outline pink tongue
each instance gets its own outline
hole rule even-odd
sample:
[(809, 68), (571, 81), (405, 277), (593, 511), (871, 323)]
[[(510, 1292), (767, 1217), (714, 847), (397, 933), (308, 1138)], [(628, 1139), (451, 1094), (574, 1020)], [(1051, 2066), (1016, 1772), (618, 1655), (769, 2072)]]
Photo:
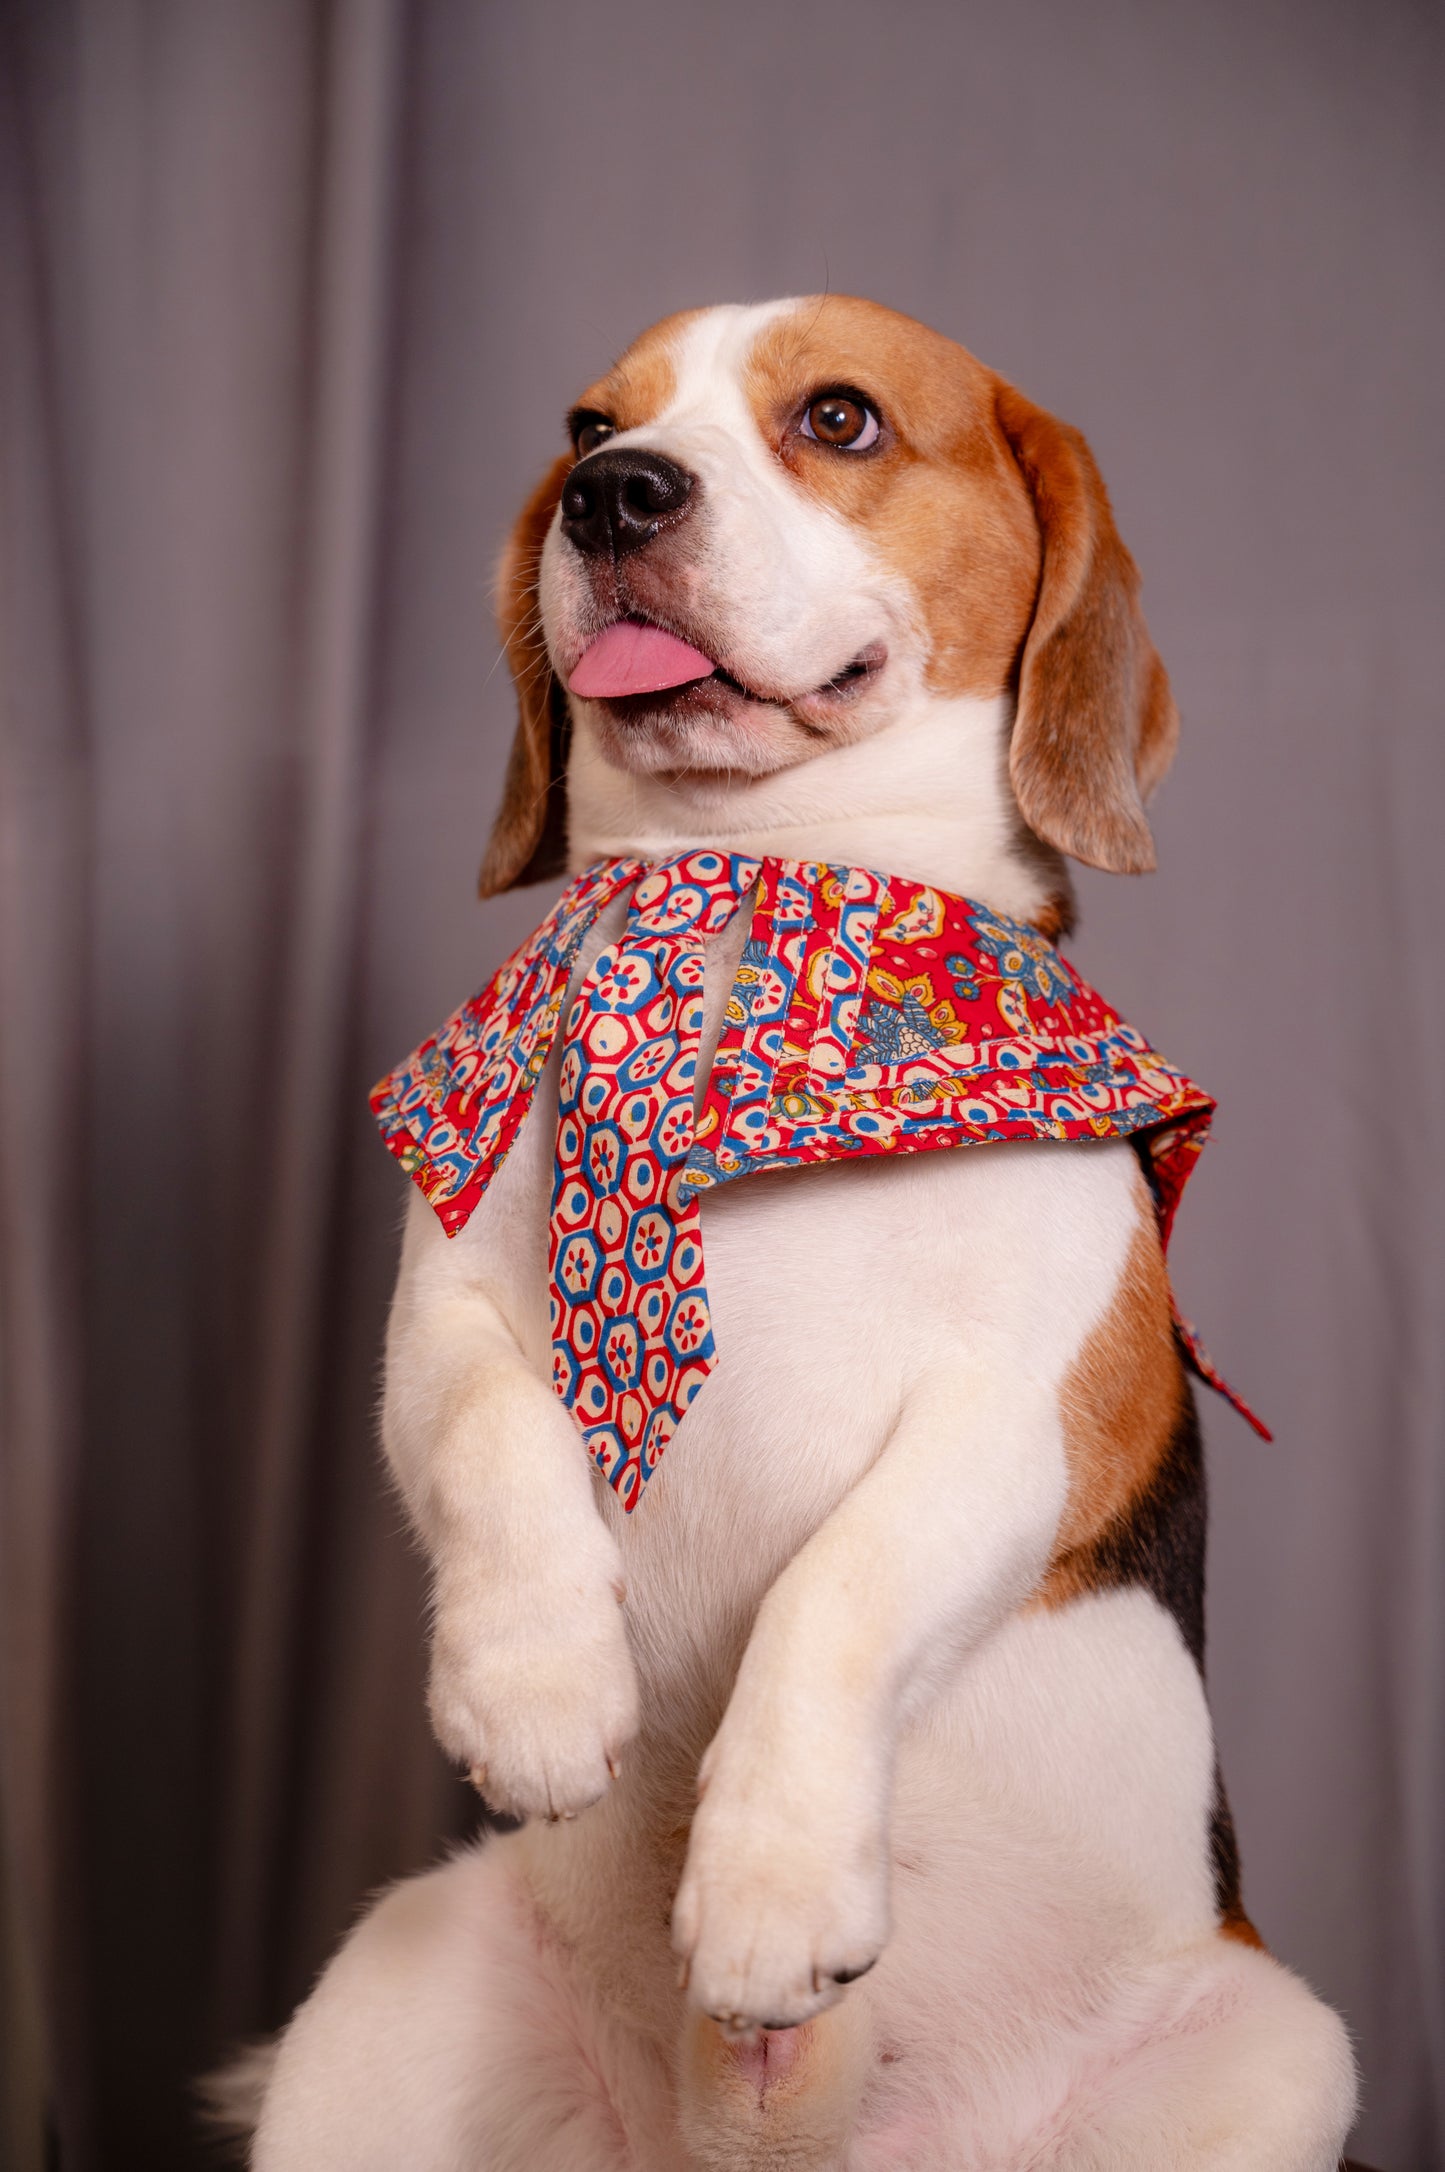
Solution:
[(630, 620), (613, 623), (591, 643), (571, 673), (568, 690), (584, 698), (614, 698), (668, 689), (712, 675), (717, 667), (705, 654), (675, 636), (655, 627)]

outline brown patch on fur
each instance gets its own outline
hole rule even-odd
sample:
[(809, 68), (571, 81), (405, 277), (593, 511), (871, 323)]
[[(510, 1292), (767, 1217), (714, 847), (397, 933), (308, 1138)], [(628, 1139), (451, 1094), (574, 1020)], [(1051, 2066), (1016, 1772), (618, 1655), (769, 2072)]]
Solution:
[[(1141, 1171), (1139, 1182), (1140, 1222), (1109, 1311), (1072, 1367), (1062, 1397), (1070, 1486), (1053, 1559), (1033, 1604), (1057, 1608), (1092, 1593), (1134, 1584), (1146, 1589), (1174, 1616), (1187, 1649), (1203, 1669), (1203, 1562), (1206, 1517), (1202, 1459), (1194, 1404), (1173, 1322), (1171, 1297), (1154, 1215)], [(1242, 1904), (1239, 1850), (1222, 1777), (1216, 1772), (1208, 1838), (1220, 1935), (1265, 1949)]]
[(1144, 872), (1157, 864), (1143, 804), (1172, 761), (1178, 735), (1178, 716), (1165, 671), (1140, 611), (1138, 570), (1118, 534), (1104, 482), (1082, 436), (997, 380), (996, 413), (1033, 498), (1044, 553), (1037, 602), (1019, 668), (1018, 710), (1011, 743), (1010, 770), (1019, 807), (1031, 829), (1076, 859), (1116, 872)]
[[(538, 587), (541, 555), (567, 474), (575, 463), (571, 452), (557, 458), (522, 510), (502, 557), (497, 583), (499, 628), (518, 697), (518, 724), (508, 762), (501, 804), (483, 861), (478, 888), (483, 897), (558, 874), (565, 866), (566, 841), (563, 785), (568, 721), (564, 693), (551, 670), (540, 623)], [(595, 381), (575, 404), (605, 414), (621, 431), (649, 421), (669, 402), (675, 384), (675, 338), (696, 311), (665, 318), (634, 343), (605, 376)]]
[[(909, 582), (933, 645), (927, 679), (938, 692), (989, 695), (1018, 688), (1018, 708), (1010, 750), (1011, 777), (1022, 816), (1038, 838), (1080, 860), (1118, 872), (1140, 872), (1156, 864), (1143, 804), (1172, 759), (1179, 724), (1167, 680), (1138, 608), (1139, 574), (1115, 527), (1106, 489), (1083, 437), (1034, 405), (957, 344), (892, 311), (845, 297), (829, 297), (763, 329), (745, 370), (745, 388), (765, 439), (811, 492), (864, 531), (882, 560)], [(796, 426), (809, 397), (830, 385), (849, 385), (875, 402), (885, 425), (877, 448), (852, 458), (803, 437)]]
[(687, 326), (702, 312), (694, 310), (670, 315), (641, 335), (602, 378), (595, 380), (575, 403), (578, 408), (596, 411), (614, 423), (621, 432), (653, 421), (670, 402), (676, 385), (676, 355), (678, 339)]
[(1075, 924), (1075, 900), (1067, 891), (1061, 891), (1045, 900), (1032, 914), (1031, 923), (1047, 942), (1056, 944), (1072, 932)]
[[(865, 533), (880, 558), (910, 584), (932, 644), (927, 681), (939, 693), (991, 695), (1008, 686), (1032, 615), (1039, 570), (1039, 545), (1030, 497), (995, 416), (993, 376), (969, 352), (918, 322), (866, 301), (831, 295), (763, 328), (744, 371), (744, 389), (765, 439), (809, 491)], [(810, 396), (840, 383), (853, 386), (876, 403), (885, 427), (876, 450), (850, 457), (801, 436), (795, 426)]]
[[(765, 440), (805, 487), (864, 532), (881, 559), (909, 584), (931, 644), (926, 680), (939, 694), (1018, 694), (1009, 758), (1014, 794), (1034, 847), (1121, 872), (1153, 867), (1155, 855), (1142, 804), (1172, 759), (1178, 723), (1167, 679), (1138, 609), (1138, 574), (1116, 531), (1104, 486), (1083, 438), (1024, 398), (955, 342), (900, 314), (863, 300), (831, 295), (762, 327), (744, 370), (744, 389)], [(481, 874), (483, 895), (560, 871), (565, 822), (559, 786), (566, 731), (565, 703), (534, 634), (537, 562), (570, 459), (562, 458), (525, 509), (503, 563), (502, 627), (519, 692), (519, 724), (499, 817)], [(577, 402), (628, 431), (656, 419), (674, 394), (678, 337), (701, 311), (670, 316), (644, 334)], [(803, 438), (797, 426), (808, 398), (832, 384), (850, 384), (877, 403), (885, 425), (877, 448), (853, 458)], [(1058, 903), (1061, 933), (1072, 915), (1065, 888)]]
[(1173, 1325), (1170, 1291), (1154, 1213), (1140, 1177), (1140, 1220), (1111, 1307), (1076, 1359), (1063, 1388), (1063, 1415), (1070, 1484), (1053, 1560), (1039, 1596), (1046, 1605), (1056, 1606), (1099, 1586), (1097, 1544), (1148, 1490), (1175, 1434), (1187, 1385)]
[(518, 721), (504, 782), (503, 796), (480, 871), (479, 888), (483, 897), (560, 872), (565, 860), (565, 812), (561, 787), (567, 713), (551, 669), (540, 622), (538, 588), (541, 555), (566, 476), (574, 463), (570, 454), (556, 458), (521, 512), (502, 556), (497, 583), (498, 625), (517, 695)]

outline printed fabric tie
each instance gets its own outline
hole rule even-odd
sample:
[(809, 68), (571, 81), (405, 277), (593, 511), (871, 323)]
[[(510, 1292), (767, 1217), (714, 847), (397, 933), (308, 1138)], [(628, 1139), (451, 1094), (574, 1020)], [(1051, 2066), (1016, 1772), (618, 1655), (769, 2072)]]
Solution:
[(715, 1361), (696, 1195), (679, 1182), (694, 1137), (694, 1098), (703, 1010), (704, 941), (725, 928), (758, 880), (760, 862), (699, 850), (655, 868), (637, 882), (622, 939), (600, 952), (569, 1012), (561, 1074), (555, 1177), (549, 1235), (554, 1385), (581, 1428), (590, 1455), (629, 1511)]

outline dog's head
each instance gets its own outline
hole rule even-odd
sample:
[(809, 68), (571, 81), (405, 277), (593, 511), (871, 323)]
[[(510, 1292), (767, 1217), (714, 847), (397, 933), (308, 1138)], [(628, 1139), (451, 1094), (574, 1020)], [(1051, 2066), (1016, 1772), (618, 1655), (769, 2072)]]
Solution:
[(565, 857), (567, 755), (585, 740), (590, 760), (656, 802), (659, 791), (694, 811), (757, 795), (765, 781), (869, 741), (884, 742), (921, 714), (995, 716), (1008, 745), (991, 767), (1025, 850), (1043, 846), (1115, 872), (1138, 872), (1155, 864), (1143, 803), (1171, 761), (1178, 723), (1167, 680), (1138, 608), (1138, 574), (1116, 531), (1104, 485), (1085, 442), (949, 340), (894, 312), (859, 300), (834, 297), (693, 312), (656, 325), (583, 395), (569, 418), (573, 449), (553, 464), (522, 513), (502, 563), (500, 617), (521, 711), (503, 800), (482, 873), (485, 895), (559, 870)]

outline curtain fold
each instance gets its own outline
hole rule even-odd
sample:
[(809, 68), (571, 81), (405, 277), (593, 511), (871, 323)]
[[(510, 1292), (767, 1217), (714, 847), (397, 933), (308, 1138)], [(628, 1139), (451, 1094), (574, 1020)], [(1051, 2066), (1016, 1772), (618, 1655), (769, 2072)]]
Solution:
[(42, 185), (41, 148), (22, 90), (20, 24), (0, 16), (0, 717), (0, 1321), (0, 1911), (1, 2143), (16, 2172), (41, 2172), (50, 2136), (61, 2130), (77, 2159), (87, 2140), (84, 2103), (89, 2044), (76, 2001), (84, 1970), (82, 1925), (62, 1865), (75, 1860), (76, 1822), (65, 1785), (66, 1722), (78, 1671), (70, 1632), (80, 1459), (84, 1216), (83, 1153), (89, 1104), (85, 1039), (72, 989), (89, 910), (88, 709), (82, 654), (75, 534), (64, 509), (70, 459), (57, 398), (53, 275), (34, 216)]
[[(355, 1033), (367, 752), (396, 314), (392, 295), (406, 72), (399, 0), (177, 5), (59, 0), (4, 14), (3, 404), (0, 408), (0, 716), (4, 725), (0, 1226), (6, 1452), (0, 1483), (5, 1994), (14, 1998), (4, 2113), (24, 2164), (52, 2127), (66, 2171), (197, 2162), (192, 2080), (236, 2038), (275, 2024), (300, 1994), (360, 1889), (424, 1857), (459, 1817), (420, 1715), (419, 1580), (375, 1471), (369, 1396), (336, 1379), (358, 1356), (334, 1340), (349, 1219), (344, 1165), (364, 1093)], [(338, 1520), (352, 1516), (348, 1561), (393, 1546), (357, 1648), (406, 1673), (399, 1740), (422, 1775), (359, 1816), (331, 1810), (319, 1908), (298, 1880), (319, 1780), (311, 1758), (347, 1655), (329, 1652), (325, 1608)], [(366, 1310), (361, 1381), (374, 1369), (389, 1241)]]
[(387, 389), (401, 54), (396, 0), (359, 0), (321, 39), (307, 305), (304, 441), (298, 474), (288, 826), (291, 842), (288, 891), (279, 922), (270, 1092), (286, 1120), (269, 1125), (261, 1191), (250, 1493), (238, 1563), (240, 1581), (217, 1976), (231, 2025), (257, 2006), (265, 1980), (264, 1951), (275, 1934), (274, 1908), (261, 1899), (278, 1893), (282, 1779), (296, 1722), (296, 1686), (286, 1665), (303, 1605), (306, 1447), (324, 1390), (319, 1359), (329, 1248), (337, 1240), (338, 1120), (354, 1082), (346, 1068), (357, 989), (357, 912)]
[(490, 614), (490, 567), (579, 387), (665, 310), (821, 288), (868, 293), (938, 324), (1087, 432), (1100, 458), (1185, 715), (1181, 762), (1156, 804), (1161, 871), (1144, 886), (1085, 876), (1079, 964), (1222, 1104), (1174, 1246), (1183, 1301), (1278, 1435), (1265, 1450), (1212, 1408), (1211, 1688), (1254, 1918), (1355, 2026), (1367, 2077), (1359, 2155), (1395, 2172), (1445, 2166), (1445, 1347), (1434, 872), (1445, 793), (1438, 668), (1441, 290), (1438, 263), (1445, 29), (1408, 0), (1224, 0), (1213, 10), (934, 0), (703, 4), (512, 0), (0, 0), (0, 2069), (0, 2160), (22, 2172), (174, 2172), (206, 2162), (188, 2091), (229, 2042), (279, 2025), (376, 1885), (423, 1864), (475, 1821), (475, 1801), (428, 1739), (423, 1570), (377, 1463), (373, 1403), (403, 1188), (371, 1133), (364, 1092), (537, 922), (545, 896), (472, 901), (512, 722)]

